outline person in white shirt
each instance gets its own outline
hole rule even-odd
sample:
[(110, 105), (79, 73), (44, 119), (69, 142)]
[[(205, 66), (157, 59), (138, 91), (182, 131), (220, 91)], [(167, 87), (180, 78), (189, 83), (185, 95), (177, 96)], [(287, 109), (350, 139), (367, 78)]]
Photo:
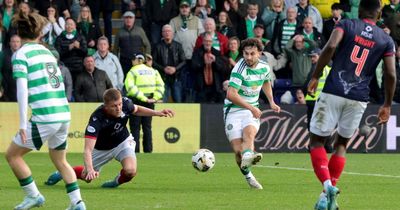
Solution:
[(63, 17), (59, 17), (57, 11), (57, 6), (55, 5), (51, 5), (47, 10), (47, 18), (48, 22), (42, 30), (43, 38), (42, 37), (43, 42), (49, 44), (47, 45), (53, 46), (57, 36), (59, 36), (65, 28), (65, 21)]
[(110, 80), (111, 80), (113, 87), (117, 88), (118, 90), (122, 90), (124, 83), (123, 85), (124, 78), (124, 74), (119, 60), (118, 57), (109, 51), (109, 43), (107, 37), (103, 36), (98, 39), (97, 48), (97, 50), (93, 56), (95, 60), (95, 66), (99, 69), (105, 71)]

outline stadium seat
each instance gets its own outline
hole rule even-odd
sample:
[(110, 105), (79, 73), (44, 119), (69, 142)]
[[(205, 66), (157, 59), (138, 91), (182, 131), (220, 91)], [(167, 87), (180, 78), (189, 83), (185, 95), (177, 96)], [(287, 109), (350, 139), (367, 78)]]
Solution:
[(274, 101), (279, 104), (280, 104), (280, 99), (283, 94), (287, 91), (289, 90), (290, 92), (292, 89), (292, 80), (290, 79), (276, 79), (274, 82), (273, 91), (274, 97)]

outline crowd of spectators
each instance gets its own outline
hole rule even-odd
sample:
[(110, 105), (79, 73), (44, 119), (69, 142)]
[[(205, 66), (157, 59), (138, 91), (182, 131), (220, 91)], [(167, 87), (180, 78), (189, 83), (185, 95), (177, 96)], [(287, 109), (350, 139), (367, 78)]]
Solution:
[[(15, 81), (12, 77), (11, 56), (22, 44), (12, 23), (13, 16), (20, 11), (25, 13), (38, 12), (47, 22), (42, 32), (41, 42), (49, 48), (59, 60), (59, 65), (63, 75), (68, 100), (78, 102), (87, 102), (102, 101), (101, 96), (105, 89), (113, 86), (125, 93), (124, 82), (126, 77), (133, 65), (132, 61), (139, 52), (152, 58), (152, 67), (159, 72), (165, 84), (164, 102), (177, 102), (222, 103), (224, 98), (231, 69), (241, 58), (240, 41), (249, 38), (258, 38), (265, 46), (261, 59), (270, 64), (274, 81), (274, 89), (277, 102), (304, 104), (305, 87), (320, 53), (336, 24), (343, 18), (357, 18), (358, 1), (330, 1), (331, 14), (324, 18), (317, 7), (307, 0), (148, 0), (22, 0), (0, 0), (0, 69), (0, 101), (16, 101), (16, 88)], [(400, 7), (399, 0), (390, 0), (383, 8), (382, 18), (377, 24), (390, 34), (396, 43), (400, 43)], [(383, 102), (382, 69), (381, 65), (371, 85), (371, 102), (378, 103)], [(118, 28), (112, 25), (112, 13), (120, 9), (122, 27)], [(400, 103), (400, 86), (399, 81), (394, 101)], [(397, 52), (397, 74), (400, 74), (400, 54)], [(104, 23), (99, 23), (101, 13)]]

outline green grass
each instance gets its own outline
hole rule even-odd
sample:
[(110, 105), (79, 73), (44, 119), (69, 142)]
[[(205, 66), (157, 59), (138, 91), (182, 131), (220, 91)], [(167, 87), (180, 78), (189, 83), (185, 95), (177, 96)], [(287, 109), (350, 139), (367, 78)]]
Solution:
[[(253, 173), (264, 186), (264, 190), (250, 190), (234, 162), (233, 154), (216, 154), (216, 165), (211, 171), (204, 173), (198, 172), (193, 169), (190, 162), (191, 154), (138, 154), (138, 174), (132, 182), (122, 185), (116, 189), (101, 189), (100, 185), (105, 181), (114, 177), (120, 169), (119, 163), (114, 161), (105, 166), (102, 171), (100, 178), (89, 184), (80, 181), (81, 192), (88, 208), (93, 210), (148, 209), (183, 209), (187, 210), (198, 209), (266, 209), (270, 210), (297, 209), (312, 209), (315, 202), (322, 188), (312, 171), (308, 154), (264, 154), (264, 158), (260, 165), (252, 169)], [(338, 186), (342, 190), (339, 199), (340, 209), (363, 210), (389, 210), (400, 209), (399, 195), (400, 191), (400, 154), (349, 154), (345, 171), (361, 173), (361, 175), (343, 174)], [(29, 154), (26, 158), (31, 167), (35, 179), (41, 192), (46, 198), (46, 203), (41, 209), (57, 210), (66, 208), (69, 202), (63, 183), (47, 187), (43, 183), (54, 169), (47, 154)], [(22, 200), (24, 195), (11, 171), (4, 160), (4, 154), (0, 154), (0, 210), (11, 209)], [(82, 154), (68, 154), (69, 162), (74, 165), (82, 163)], [(393, 175), (393, 177), (372, 176), (367, 174)]]

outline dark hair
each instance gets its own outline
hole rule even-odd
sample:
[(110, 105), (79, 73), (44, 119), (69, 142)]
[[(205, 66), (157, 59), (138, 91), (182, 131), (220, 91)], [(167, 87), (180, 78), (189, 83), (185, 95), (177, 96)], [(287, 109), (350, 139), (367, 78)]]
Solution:
[[(233, 26), (232, 22), (228, 14), (225, 10), (223, 10), (219, 12), (218, 17), (218, 18), (216, 18), (218, 21), (219, 22), (219, 16), (221, 13), (225, 13), (226, 17), (226, 25), (230, 27), (234, 27)], [(218, 27), (220, 26), (218, 22)]]
[(75, 24), (76, 26), (77, 24), (77, 22), (71, 17), (67, 17), (66, 19), (65, 17), (65, 22), (69, 21), (67, 20), (72, 20)]
[(116, 101), (120, 99), (122, 96), (119, 90), (114, 88), (109, 88), (111, 89), (108, 89), (104, 92), (103, 97), (103, 102), (106, 104), (110, 102)]
[(21, 10), (14, 17), (12, 21), (12, 25), (17, 28), (18, 35), (23, 39), (32, 39), (32, 40), (37, 38), (41, 35), (42, 29), (44, 26), (46, 22), (45, 18), (40, 15), (37, 13), (24, 14)]
[[(50, 7), (51, 8), (55, 9), (55, 17), (57, 22), (59, 17), (58, 10), (58, 8), (56, 4), (49, 4), (51, 5), (47, 8), (46, 13), (47, 15), (47, 11)], [(49, 15), (45, 16), (48, 17), (48, 16)]]
[(250, 6), (255, 6), (259, 9), (260, 9), (257, 3), (253, 2), (249, 2), (248, 4), (247, 2), (247, 8), (248, 10)]
[(372, 12), (373, 12), (381, 8), (381, 5), (380, 0), (361, 0), (360, 3), (359, 7), (362, 8), (367, 11)]
[(258, 39), (254, 38), (249, 38), (244, 40), (243, 40), (240, 45), (241, 45), (242, 50), (243, 50), (247, 47), (256, 47), (259, 52), (261, 52), (263, 50), (263, 46), (262, 42)]
[(380, 0), (362, 0), (360, 1), (359, 10), (359, 18), (376, 18), (381, 9), (381, 5)]
[(331, 7), (331, 10), (343, 10), (341, 4), (339, 3), (333, 3)]

